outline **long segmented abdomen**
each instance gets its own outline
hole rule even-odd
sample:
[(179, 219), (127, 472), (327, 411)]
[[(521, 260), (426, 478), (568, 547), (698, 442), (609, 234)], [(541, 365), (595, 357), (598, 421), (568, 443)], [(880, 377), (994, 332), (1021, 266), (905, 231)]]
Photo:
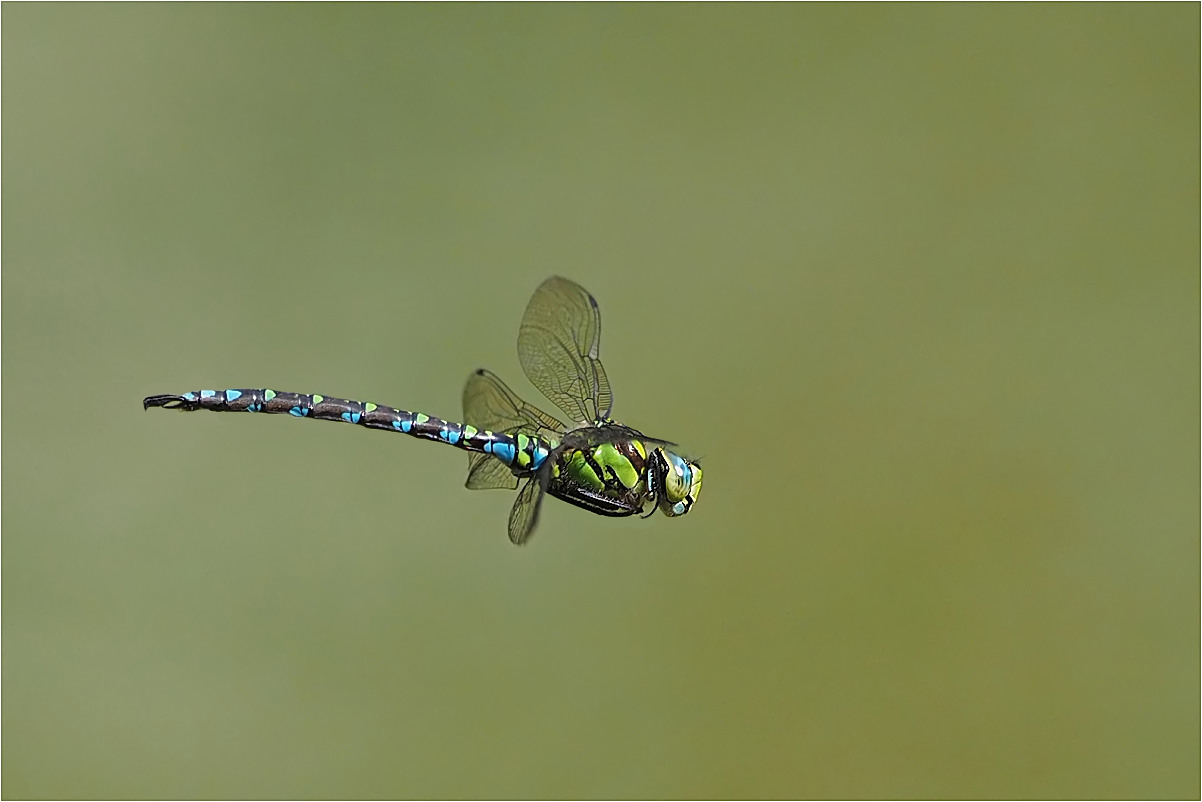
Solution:
[(557, 444), (522, 434), (512, 435), (478, 430), (471, 425), (448, 421), (418, 412), (411, 412), (369, 402), (361, 402), (315, 394), (309, 395), (261, 389), (230, 389), (222, 391), (204, 390), (177, 395), (155, 395), (144, 398), (144, 409), (159, 407), (184, 411), (206, 410), (280, 414), (289, 414), (295, 417), (355, 424), (374, 429), (393, 431), (448, 444), (467, 451), (490, 454), (519, 474), (537, 471)]

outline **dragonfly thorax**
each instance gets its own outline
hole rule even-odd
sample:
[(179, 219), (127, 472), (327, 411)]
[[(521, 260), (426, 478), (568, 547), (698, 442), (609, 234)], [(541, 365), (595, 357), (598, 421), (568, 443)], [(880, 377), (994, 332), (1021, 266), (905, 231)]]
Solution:
[(556, 452), (550, 471), (549, 494), (599, 514), (611, 516), (626, 516), (640, 513), (650, 498), (648, 477), (649, 465), (647, 449), (642, 442), (632, 439), (593, 439), (600, 429), (580, 429), (567, 434), (563, 444)]

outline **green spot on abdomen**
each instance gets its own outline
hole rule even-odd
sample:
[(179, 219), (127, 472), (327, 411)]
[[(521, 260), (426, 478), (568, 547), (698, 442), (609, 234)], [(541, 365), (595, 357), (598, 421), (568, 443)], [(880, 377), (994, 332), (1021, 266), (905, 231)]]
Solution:
[(324, 397), (318, 394), (314, 394), (312, 397), (313, 404), (320, 404), (324, 401)]

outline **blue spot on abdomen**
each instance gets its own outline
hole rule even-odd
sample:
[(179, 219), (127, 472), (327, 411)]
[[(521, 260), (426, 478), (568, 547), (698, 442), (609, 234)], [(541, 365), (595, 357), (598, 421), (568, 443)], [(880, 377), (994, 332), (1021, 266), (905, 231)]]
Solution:
[(506, 464), (511, 465), (514, 460), (516, 452), (514, 444), (508, 442), (494, 441), (492, 445), (491, 453)]
[(236, 400), (242, 396), (242, 392), (238, 390), (226, 390), (225, 393), (227, 402), (231, 402)]

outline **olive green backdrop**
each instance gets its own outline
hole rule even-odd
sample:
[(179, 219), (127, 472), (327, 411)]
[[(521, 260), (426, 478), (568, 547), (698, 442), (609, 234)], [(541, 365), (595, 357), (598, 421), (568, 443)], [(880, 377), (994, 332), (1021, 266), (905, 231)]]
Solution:
[[(3, 790), (5, 797), (1198, 796), (1199, 782), (1199, 6), (473, 6), (5, 5), (3, 12)], [(609, 520), (552, 501), (530, 546), (517, 550), (504, 535), (512, 494), (464, 490), (464, 454), (404, 437), (277, 417), (143, 412), (145, 394), (253, 386), (354, 397), (455, 418), (468, 372), (486, 365), (541, 403), (520, 373), (513, 343), (528, 295), (551, 273), (575, 278), (599, 299), (618, 418), (704, 458), (706, 490), (685, 519)]]

